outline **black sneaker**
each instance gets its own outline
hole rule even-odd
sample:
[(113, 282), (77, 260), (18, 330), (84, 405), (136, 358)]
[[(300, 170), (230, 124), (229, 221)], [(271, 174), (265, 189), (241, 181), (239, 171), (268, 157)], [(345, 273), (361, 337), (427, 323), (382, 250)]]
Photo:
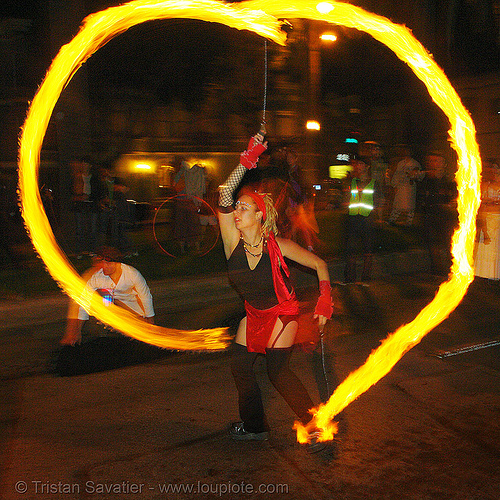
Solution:
[(230, 425), (229, 434), (232, 439), (237, 440), (242, 440), (263, 441), (267, 440), (269, 436), (269, 432), (266, 431), (262, 432), (247, 432), (244, 428), (243, 422), (236, 422)]

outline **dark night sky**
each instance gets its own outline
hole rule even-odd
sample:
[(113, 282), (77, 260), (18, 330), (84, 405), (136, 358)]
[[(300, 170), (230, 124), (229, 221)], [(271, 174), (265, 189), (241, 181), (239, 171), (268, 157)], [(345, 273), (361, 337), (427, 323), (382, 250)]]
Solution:
[[(149, 88), (165, 101), (177, 97), (187, 102), (200, 95), (200, 89), (207, 80), (216, 79), (221, 69), (220, 60), (230, 50), (234, 50), (236, 37), (257, 37), (209, 23), (179, 20), (144, 23), (135, 27), (111, 41), (90, 58), (87, 65), (96, 85), (127, 86), (142, 89)], [(404, 87), (410, 76), (407, 69), (390, 50), (367, 35), (351, 36), (354, 31), (343, 28), (339, 32), (341, 36), (334, 48), (322, 52), (323, 93), (333, 91), (338, 95), (360, 94), (383, 101), (391, 100)], [(499, 47), (486, 28), (491, 19), (481, 17), (470, 2), (460, 0), (465, 4), (458, 17), (453, 44), (458, 55), (455, 59), (456, 67), (470, 72), (500, 69)], [(34, 24), (39, 43), (43, 43), (46, 36), (46, 26), (39, 22), (45, 0), (3, 0), (0, 7), (2, 15), (35, 19)], [(44, 58), (38, 56), (26, 73), (26, 78), (42, 78), (50, 59), (48, 55)], [(87, 0), (84, 4), (88, 13), (96, 11), (111, 5), (118, 5), (117, 1)], [(389, 8), (391, 3), (381, 2), (380, 8)], [(36, 46), (37, 38), (32, 38), (31, 43)], [(413, 19), (409, 19), (407, 24), (411, 27)]]
[[(187, 102), (197, 98), (204, 83), (211, 78), (217, 78), (214, 74), (214, 62), (224, 55), (228, 40), (234, 36), (229, 28), (211, 25), (202, 22), (181, 20), (151, 21), (131, 28), (127, 32), (112, 40), (92, 56), (88, 63), (90, 73), (96, 78), (96, 85), (102, 84), (110, 87), (124, 85), (136, 88), (145, 88), (155, 91), (162, 100), (178, 97)], [(114, 63), (108, 64), (111, 59)]]

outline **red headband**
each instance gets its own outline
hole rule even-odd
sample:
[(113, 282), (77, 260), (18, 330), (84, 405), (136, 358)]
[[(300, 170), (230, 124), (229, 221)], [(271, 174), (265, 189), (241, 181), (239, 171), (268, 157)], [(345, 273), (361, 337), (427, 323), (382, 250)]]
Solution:
[(263, 215), (262, 219), (264, 223), (266, 217), (266, 208), (265, 204), (264, 199), (259, 193), (253, 191), (247, 190), (243, 194), (249, 195), (254, 201), (257, 205), (260, 212), (261, 211)]

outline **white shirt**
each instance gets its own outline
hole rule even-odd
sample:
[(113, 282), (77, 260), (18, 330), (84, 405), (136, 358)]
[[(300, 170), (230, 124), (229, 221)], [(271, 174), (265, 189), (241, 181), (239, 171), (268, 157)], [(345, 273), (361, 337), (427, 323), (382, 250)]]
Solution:
[[(153, 302), (150, 290), (145, 280), (138, 270), (128, 265), (121, 263), (121, 275), (116, 285), (111, 278), (103, 273), (102, 269), (97, 270), (90, 278), (87, 282), (87, 287), (92, 290), (107, 289), (114, 300), (118, 300), (141, 316), (148, 318), (154, 316)], [(88, 313), (80, 306), (78, 315), (78, 319), (85, 320), (89, 319)]]

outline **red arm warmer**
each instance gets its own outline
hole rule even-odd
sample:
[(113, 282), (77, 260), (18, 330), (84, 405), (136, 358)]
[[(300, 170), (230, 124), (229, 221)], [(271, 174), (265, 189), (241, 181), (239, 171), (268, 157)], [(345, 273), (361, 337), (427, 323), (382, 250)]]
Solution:
[(320, 281), (319, 285), (320, 291), (320, 295), (317, 302), (314, 313), (316, 315), (321, 315), (329, 319), (331, 318), (333, 312), (333, 308), (331, 296), (331, 286), (329, 281), (323, 280), (325, 281)]
[(240, 163), (248, 169), (254, 169), (257, 165), (257, 161), (259, 157), (267, 148), (264, 144), (255, 142), (254, 138), (251, 138), (248, 146), (247, 150), (243, 152), (240, 156)]

